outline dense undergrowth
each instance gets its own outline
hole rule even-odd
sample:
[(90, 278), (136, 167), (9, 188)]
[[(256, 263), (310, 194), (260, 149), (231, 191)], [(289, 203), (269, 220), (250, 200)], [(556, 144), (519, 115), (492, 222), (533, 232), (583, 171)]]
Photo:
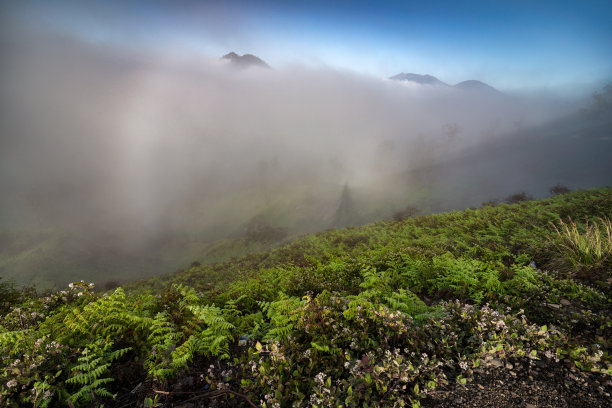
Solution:
[(303, 238), (277, 250), (251, 255), (222, 264), (200, 266), (168, 276), (150, 279), (105, 293), (96, 293), (91, 284), (79, 282), (62, 291), (45, 294), (1, 284), (3, 316), (0, 321), (0, 406), (113, 405), (113, 394), (132, 393), (140, 405), (151, 406), (170, 400), (182, 390), (232, 398), (234, 402), (269, 407), (302, 406), (415, 406), (433, 389), (449, 382), (466, 383), (465, 373), (489, 355), (501, 360), (512, 357), (565, 361), (582, 370), (611, 376), (610, 341), (612, 330), (610, 282), (612, 277), (612, 245), (608, 222), (612, 214), (612, 188), (560, 195), (546, 200), (484, 206), (478, 209), (425, 216), (325, 232)]

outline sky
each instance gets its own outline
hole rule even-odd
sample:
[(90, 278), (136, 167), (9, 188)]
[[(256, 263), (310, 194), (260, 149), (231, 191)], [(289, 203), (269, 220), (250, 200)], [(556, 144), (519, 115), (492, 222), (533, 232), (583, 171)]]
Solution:
[(328, 68), (385, 78), (403, 72), (430, 74), (450, 84), (469, 79), (481, 80), (503, 90), (550, 89), (568, 90), (577, 85), (596, 87), (612, 77), (612, 2), (604, 0), (572, 1), (561, 0), (465, 1), (406, 1), (376, 2), (354, 1), (241, 1), (231, 0), (215, 2), (187, 0), (61, 1), (33, 1), (0, 0), (4, 38), (19, 36), (28, 31), (53, 32), (76, 37), (81, 40), (129, 50), (147, 50), (172, 56), (191, 55), (218, 57), (230, 51), (255, 54), (274, 67), (297, 65)]

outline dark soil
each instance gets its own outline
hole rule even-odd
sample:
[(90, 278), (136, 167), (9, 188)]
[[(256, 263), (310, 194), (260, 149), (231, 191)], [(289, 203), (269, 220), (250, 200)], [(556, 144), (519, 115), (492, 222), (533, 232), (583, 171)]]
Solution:
[(542, 360), (531, 360), (527, 358), (519, 360), (515, 359), (504, 360), (490, 359), (467, 376), (468, 382), (464, 386), (455, 381), (432, 392), (422, 402), (422, 407), (481, 407), (510, 408), (549, 408), (612, 407), (612, 381), (610, 377), (598, 374), (581, 372), (567, 363)]
[[(534, 360), (527, 358), (496, 359), (490, 356), (483, 360), (480, 367), (463, 373), (468, 380), (464, 386), (453, 379), (458, 373), (449, 374), (449, 384), (442, 386), (431, 392), (421, 401), (422, 407), (458, 407), (525, 408), (600, 408), (612, 407), (612, 378), (601, 374), (580, 372), (568, 362), (549, 360)], [(210, 391), (194, 372), (166, 386), (171, 391), (158, 393), (158, 407), (190, 408), (213, 407), (221, 408), (248, 407), (259, 407), (259, 401), (253, 401), (233, 390), (232, 383), (227, 390)], [(154, 391), (150, 384), (143, 383), (136, 392), (123, 394), (113, 401), (105, 401), (105, 406), (116, 407), (141, 407), (144, 395), (152, 395)]]

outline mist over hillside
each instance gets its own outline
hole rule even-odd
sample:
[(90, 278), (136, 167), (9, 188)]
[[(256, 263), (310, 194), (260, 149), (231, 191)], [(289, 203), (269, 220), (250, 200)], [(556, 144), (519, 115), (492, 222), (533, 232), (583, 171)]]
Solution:
[[(567, 182), (575, 189), (609, 181), (608, 167), (595, 165), (599, 174), (572, 172), (572, 179), (555, 175), (567, 156), (551, 156), (558, 132), (539, 137), (546, 124), (565, 120), (561, 133), (575, 125), (577, 130), (567, 137), (577, 141), (590, 126), (583, 116), (570, 116), (586, 103), (542, 95), (500, 97), (487, 92), (469, 92), (451, 87), (434, 87), (388, 80), (327, 68), (309, 68), (297, 65), (267, 69), (263, 62), (240, 70), (230, 69), (234, 60), (123, 50), (58, 34), (52, 36), (27, 32), (16, 41), (4, 36), (0, 110), (0, 187), (4, 194), (0, 218), (5, 252), (0, 274), (27, 282), (47, 274), (43, 284), (79, 278), (61, 276), (68, 268), (63, 259), (81, 269), (93, 269), (102, 281), (129, 273), (140, 275), (174, 270), (189, 260), (206, 261), (205, 246), (222, 238), (241, 237), (256, 218), (290, 235), (382, 219), (411, 203), (427, 210), (461, 208), (516, 188), (530, 188), (533, 194), (543, 195), (551, 182)], [(592, 149), (596, 155), (583, 154), (571, 168), (578, 169), (582, 163), (606, 163), (605, 152), (610, 152), (608, 121)], [(543, 171), (528, 172), (513, 150), (515, 138), (542, 162)], [(346, 185), (354, 202), (354, 217), (338, 223), (337, 211)], [(482, 172), (466, 170), (462, 180), (451, 164), (457, 162), (460, 169), (486, 167), (487, 183)], [(496, 156), (481, 146), (495, 146), (507, 150)]]
[(0, 0), (0, 407), (255, 406), (417, 406), (427, 407), (608, 406), (612, 389), (612, 47), (612, 2), (447, 0), (379, 2), (347, 1), (191, 0)]

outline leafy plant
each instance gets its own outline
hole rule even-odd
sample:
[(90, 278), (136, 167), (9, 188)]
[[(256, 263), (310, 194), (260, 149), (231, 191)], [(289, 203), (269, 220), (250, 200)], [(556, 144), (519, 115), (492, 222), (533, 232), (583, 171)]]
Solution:
[(65, 383), (76, 385), (80, 387), (76, 392), (72, 393), (68, 399), (72, 404), (77, 405), (93, 401), (97, 396), (104, 397), (114, 397), (105, 387), (105, 385), (115, 380), (111, 377), (107, 377), (111, 363), (123, 356), (130, 350), (130, 348), (112, 349), (113, 342), (108, 339), (104, 339), (98, 338), (93, 344), (86, 346), (78, 360), (78, 364), (70, 368), (73, 374)]

